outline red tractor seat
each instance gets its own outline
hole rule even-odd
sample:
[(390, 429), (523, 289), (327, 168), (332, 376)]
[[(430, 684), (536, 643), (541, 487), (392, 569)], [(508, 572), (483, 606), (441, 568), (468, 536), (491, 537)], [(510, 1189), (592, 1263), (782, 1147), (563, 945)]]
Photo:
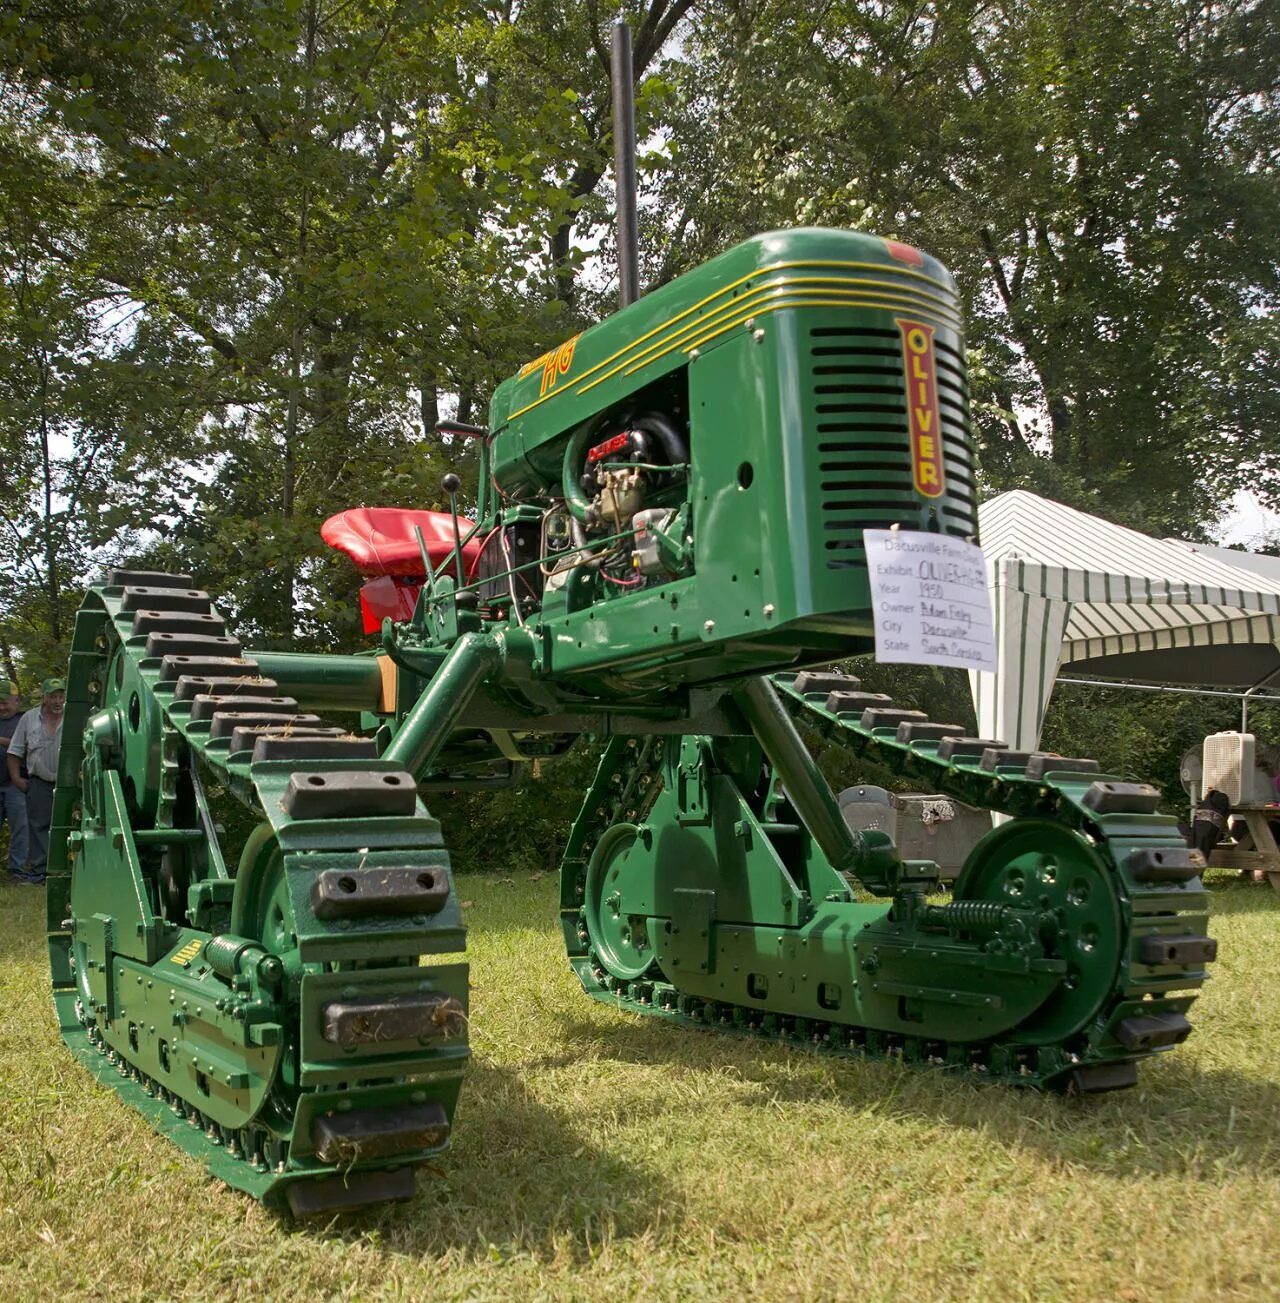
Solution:
[[(321, 527), (321, 536), (327, 544), (349, 556), (361, 574), (367, 577), (393, 576), (426, 579), (415, 529), (420, 527), (431, 564), (436, 568), (452, 556), (454, 545), (452, 518), (448, 513), (400, 508), (361, 508), (348, 509), (329, 518)], [(473, 572), (481, 551), (481, 540), (473, 538), (462, 547), (464, 571)], [(459, 530), (463, 535), (474, 526), (472, 521), (459, 517)], [(455, 568), (451, 563), (444, 572), (453, 574)]]
[[(328, 545), (347, 555), (367, 581), (359, 592), (363, 627), (365, 633), (377, 633), (386, 617), (401, 623), (412, 618), (425, 572), (414, 526), (420, 528), (430, 562), (436, 568), (447, 561), (444, 573), (455, 574), (453, 520), (448, 513), (399, 508), (351, 508), (329, 518), (321, 527), (321, 536)], [(462, 546), (463, 582), (475, 572), (482, 548), (482, 540), (474, 538)], [(461, 516), (457, 523), (463, 536), (474, 524)]]

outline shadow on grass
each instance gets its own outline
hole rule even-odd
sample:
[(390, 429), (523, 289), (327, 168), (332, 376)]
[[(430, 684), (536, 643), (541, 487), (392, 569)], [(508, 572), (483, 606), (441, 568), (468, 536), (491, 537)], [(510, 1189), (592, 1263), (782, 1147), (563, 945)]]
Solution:
[(534, 1098), (525, 1084), (527, 1075), (475, 1059), (467, 1075), (455, 1127), (455, 1144), (436, 1167), (422, 1169), (415, 1199), (330, 1222), (298, 1223), (298, 1231), (355, 1244), (375, 1233), (385, 1249), (414, 1257), (438, 1258), (452, 1250), (496, 1262), (521, 1254), (589, 1261), (603, 1242), (648, 1233), (673, 1201), (673, 1192), (646, 1170), (628, 1161), (621, 1150), (612, 1152), (593, 1144), (588, 1133), (569, 1122), (569, 1107), (562, 1114)]
[[(1141, 1064), (1137, 1089), (1077, 1098), (982, 1081), (961, 1073), (756, 1041), (752, 1037), (653, 1023), (622, 1022), (613, 1030), (582, 1020), (563, 1029), (568, 1044), (582, 1046), (582, 1055), (683, 1072), (733, 1073), (736, 1079), (756, 1091), (761, 1109), (790, 1103), (847, 1111), (970, 1130), (1013, 1151), (1030, 1149), (1054, 1161), (1070, 1162), (1117, 1175), (1139, 1172), (1195, 1178), (1223, 1168), (1251, 1170), (1272, 1177), (1280, 1160), (1280, 1081), (1256, 1078), (1228, 1068), (1201, 1069), (1188, 1055), (1172, 1051)], [(580, 1061), (573, 1053), (540, 1061), (539, 1068)], [(812, 1071), (794, 1071), (806, 1060), (815, 1066)]]

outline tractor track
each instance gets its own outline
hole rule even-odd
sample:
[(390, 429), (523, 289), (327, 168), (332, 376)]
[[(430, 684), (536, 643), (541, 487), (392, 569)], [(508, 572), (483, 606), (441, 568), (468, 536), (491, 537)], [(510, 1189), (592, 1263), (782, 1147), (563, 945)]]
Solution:
[[(1034, 1043), (1015, 1034), (981, 1041), (950, 1040), (798, 1016), (766, 1007), (690, 995), (659, 971), (628, 981), (608, 973), (588, 933), (584, 897), (591, 852), (610, 825), (642, 818), (660, 786), (661, 741), (621, 738), (609, 743), (562, 862), (562, 928), (571, 962), (588, 994), (599, 1001), (682, 1024), (844, 1053), (891, 1056), (911, 1063), (970, 1071), (1020, 1084), (1092, 1092), (1133, 1085), (1137, 1061), (1180, 1043), (1192, 1030), (1185, 1016), (1206, 976), (1204, 964), (1214, 956), (1215, 944), (1205, 937), (1207, 898), (1199, 878), (1204, 859), (1187, 850), (1171, 818), (1156, 813), (1157, 789), (1101, 775), (1095, 762), (1012, 752), (998, 742), (964, 738), (945, 744), (958, 730), (933, 724), (918, 712), (900, 710), (888, 697), (859, 693), (857, 680), (833, 674), (774, 675), (772, 682), (794, 720), (854, 754), (886, 765), (949, 797), (1018, 819), (1045, 820), (1084, 838), (1103, 863), (1121, 913), (1122, 959), (1087, 1028), (1062, 1043)], [(956, 900), (965, 899), (966, 874), (955, 883)]]
[[(466, 1057), (466, 968), (457, 963), (420, 968), (418, 956), (462, 951), (464, 932), (439, 828), (417, 799), (413, 778), (377, 756), (373, 744), (302, 710), (259, 670), (188, 576), (115, 571), (76, 618), (48, 880), (49, 947), (55, 1001), (64, 1040), (95, 1076), (229, 1184), (299, 1213), (412, 1194), (412, 1167), (446, 1147)], [(156, 925), (132, 947), (119, 938), (106, 966), (92, 962), (92, 918), (76, 912), (91, 884), (76, 878), (106, 872), (125, 896), (132, 877), (149, 894)], [(324, 917), (307, 903), (319, 876), (340, 882), (334, 891), (365, 891), (378, 870), (423, 884), (420, 913), (363, 911)], [(224, 788), (263, 820), (237, 864), (225, 865), (203, 789), (208, 782)], [(377, 996), (406, 999), (430, 985), (435, 1017), (426, 1027), (379, 1029)], [(391, 1104), (401, 1106), (398, 1141), (342, 1127)], [(237, 973), (238, 945), (277, 985), (266, 997)], [(182, 984), (186, 973), (207, 979), (220, 961), (227, 972), (216, 1003)], [(185, 881), (177, 851), (194, 842), (209, 849), (196, 879)], [(279, 1042), (265, 1089), (242, 1068)], [(171, 1019), (156, 1019), (151, 988), (164, 986), (172, 962)], [(332, 1008), (361, 1034), (308, 1031)], [(86, 726), (99, 741), (80, 752)], [(371, 990), (375, 998), (363, 1016), (359, 1000)]]

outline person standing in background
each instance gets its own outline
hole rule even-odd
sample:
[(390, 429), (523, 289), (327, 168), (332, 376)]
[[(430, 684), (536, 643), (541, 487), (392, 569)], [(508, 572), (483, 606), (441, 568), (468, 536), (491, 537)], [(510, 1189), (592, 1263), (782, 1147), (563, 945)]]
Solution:
[[(25, 882), (41, 885), (45, 880), (49, 833), (65, 703), (65, 682), (58, 678), (46, 678), (42, 684), (43, 704), (24, 713), (9, 743), (6, 759), (10, 781), (26, 792), (29, 842), (29, 867)], [(24, 760), (29, 772), (28, 779), (21, 778), (20, 767)]]
[(13, 881), (25, 880), (28, 848), (27, 809), (25, 793), (11, 780), (8, 765), (4, 760), (11, 738), (21, 719), (17, 686), (10, 680), (0, 678), (0, 827), (7, 823), (9, 832), (8, 873)]

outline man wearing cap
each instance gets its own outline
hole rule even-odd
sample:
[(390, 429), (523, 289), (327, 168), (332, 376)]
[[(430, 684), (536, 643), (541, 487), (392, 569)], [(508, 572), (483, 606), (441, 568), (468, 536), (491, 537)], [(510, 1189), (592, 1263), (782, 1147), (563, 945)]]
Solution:
[[(49, 833), (65, 702), (65, 682), (58, 678), (47, 678), (42, 683), (43, 703), (23, 714), (9, 744), (6, 759), (10, 781), (26, 792), (29, 842), (29, 867), (27, 881), (41, 884), (45, 880)], [(28, 778), (21, 778), (20, 767), (24, 760), (29, 773)]]
[(26, 794), (11, 780), (7, 763), (2, 763), (11, 739), (22, 717), (16, 684), (7, 679), (0, 679), (0, 827), (7, 823), (9, 832), (8, 870), (11, 878), (18, 882), (24, 880), (28, 846)]

